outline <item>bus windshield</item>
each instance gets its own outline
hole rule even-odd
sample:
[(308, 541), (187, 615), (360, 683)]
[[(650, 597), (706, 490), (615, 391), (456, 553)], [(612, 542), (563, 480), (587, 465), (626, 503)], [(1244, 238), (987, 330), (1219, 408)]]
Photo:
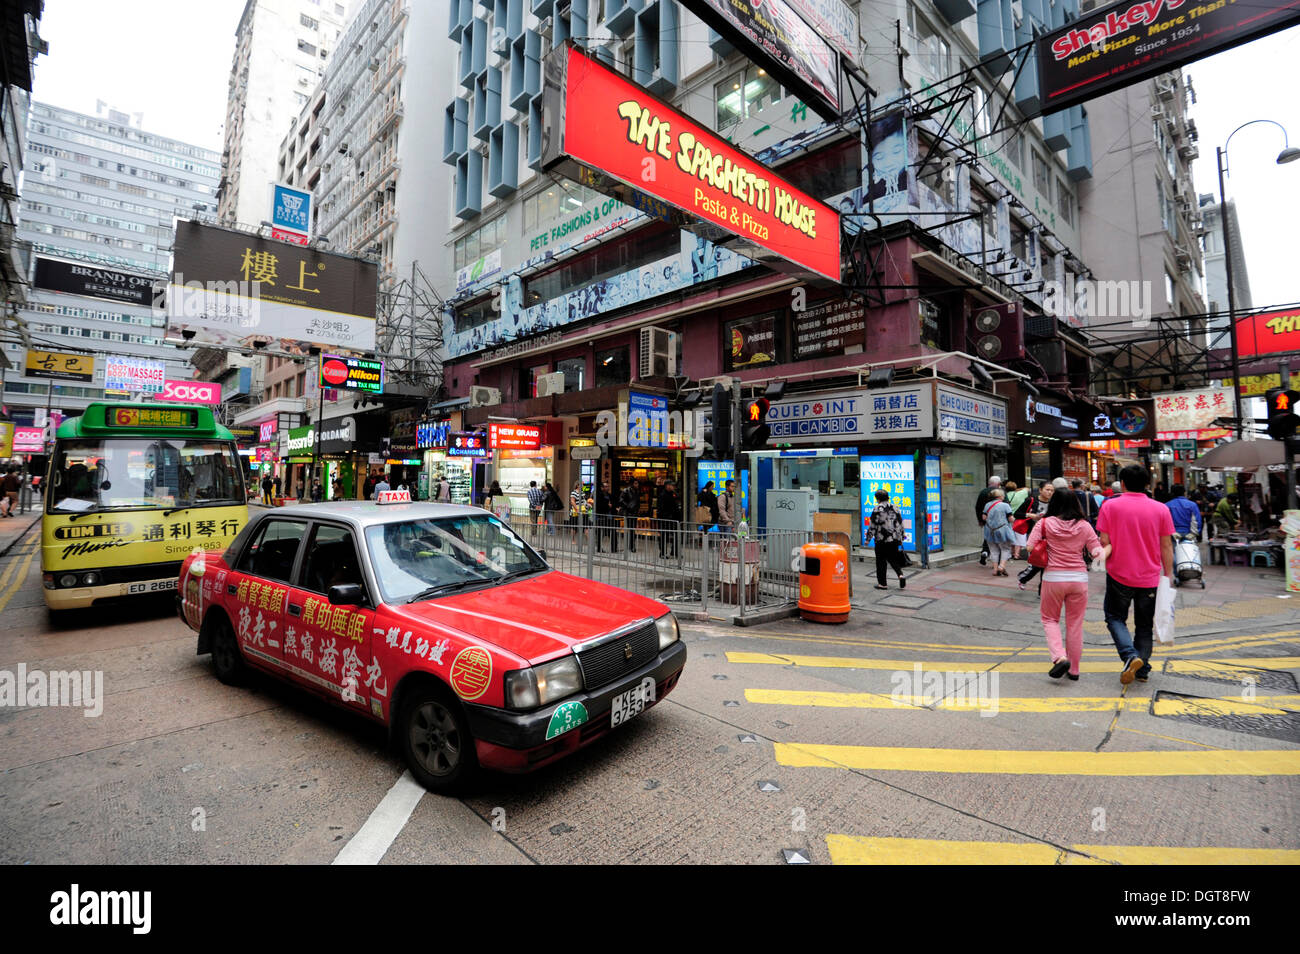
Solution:
[(51, 473), (49, 513), (246, 504), (239, 461), (232, 445), (224, 441), (145, 438), (79, 438), (59, 440)]

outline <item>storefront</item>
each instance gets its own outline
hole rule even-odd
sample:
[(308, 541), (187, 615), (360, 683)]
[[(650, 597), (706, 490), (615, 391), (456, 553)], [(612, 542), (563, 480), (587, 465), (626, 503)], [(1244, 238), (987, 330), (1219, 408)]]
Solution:
[[(323, 483), (322, 491), (324, 499), (358, 499), (360, 486), (364, 481), (365, 459), (358, 451), (358, 431), (357, 422), (352, 416), (325, 420), (321, 425), (318, 446)], [(334, 488), (336, 480), (340, 486), (337, 495)]]
[[(768, 415), (772, 443), (796, 445), (792, 448), (752, 453), (751, 476), (755, 493), (751, 513), (761, 529), (769, 524), (768, 501), (769, 491), (804, 491), (817, 514), (843, 515), (847, 519), (852, 545), (861, 547), (878, 490), (884, 490), (903, 514), (906, 550), (926, 555), (947, 549), (978, 546), (983, 537), (974, 516), (975, 498), (987, 480), (990, 453), (1004, 452), (1007, 444), (1007, 406), (1001, 398), (934, 379), (924, 379), (882, 389), (849, 389), (798, 395), (774, 403)], [(780, 495), (776, 499), (788, 506), (791, 501)]]

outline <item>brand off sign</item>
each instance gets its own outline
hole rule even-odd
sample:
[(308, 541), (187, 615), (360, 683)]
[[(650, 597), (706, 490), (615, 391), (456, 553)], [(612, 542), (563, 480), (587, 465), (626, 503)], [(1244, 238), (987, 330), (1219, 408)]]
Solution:
[(163, 401), (212, 405), (220, 404), (223, 398), (220, 382), (178, 381), (168, 379), (164, 383), (164, 390), (155, 397)]

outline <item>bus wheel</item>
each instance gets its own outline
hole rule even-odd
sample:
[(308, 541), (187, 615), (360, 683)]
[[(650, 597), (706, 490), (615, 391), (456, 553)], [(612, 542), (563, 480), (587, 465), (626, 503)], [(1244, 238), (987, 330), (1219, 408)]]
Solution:
[(228, 685), (241, 685), (245, 678), (247, 670), (233, 630), (229, 622), (222, 615), (213, 620), (212, 646), (212, 657), (214, 673), (221, 682)]

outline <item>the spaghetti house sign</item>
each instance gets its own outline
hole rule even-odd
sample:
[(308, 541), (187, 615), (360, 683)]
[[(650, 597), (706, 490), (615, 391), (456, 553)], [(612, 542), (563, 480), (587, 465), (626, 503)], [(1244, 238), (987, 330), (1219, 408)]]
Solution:
[(840, 228), (837, 213), (711, 132), (571, 46), (556, 52), (548, 63), (547, 114), (548, 148), (543, 164), (637, 207), (649, 209), (672, 223), (773, 266), (840, 281)]

